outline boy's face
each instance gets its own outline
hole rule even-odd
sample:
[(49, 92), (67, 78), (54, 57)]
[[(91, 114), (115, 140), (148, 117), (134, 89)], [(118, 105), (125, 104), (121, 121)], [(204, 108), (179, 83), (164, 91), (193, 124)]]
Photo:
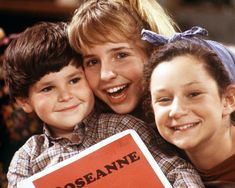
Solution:
[(212, 146), (220, 140), (222, 131), (225, 131), (226, 123), (228, 124), (229, 120), (229, 114), (226, 108), (227, 107), (225, 98), (219, 96), (218, 87), (216, 83), (205, 70), (202, 63), (197, 59), (192, 56), (186, 55), (173, 58), (172, 60), (163, 62), (155, 68), (151, 77), (151, 82), (150, 87), (152, 100), (152, 104), (155, 116), (156, 125), (160, 133), (166, 140), (184, 150), (189, 151), (195, 151)]
[(52, 133), (58, 136), (62, 136), (62, 135), (72, 131), (75, 125), (83, 120), (92, 111), (94, 104), (94, 97), (92, 92), (87, 82), (82, 68), (77, 68), (72, 65), (68, 65), (62, 69), (58, 72), (51, 73), (44, 76), (30, 88), (29, 95), (28, 99), (21, 99), (20, 104), (25, 111), (29, 113), (30, 112), (35, 111), (38, 116), (43, 121), (51, 127)]
[(106, 103), (110, 108), (117, 113), (123, 114), (132, 112), (135, 109), (143, 95), (142, 79), (143, 77), (143, 67), (147, 60), (147, 56), (144, 51), (138, 45), (129, 42), (115, 43), (110, 42), (83, 49), (84, 62), (85, 72), (88, 82), (96, 96)]

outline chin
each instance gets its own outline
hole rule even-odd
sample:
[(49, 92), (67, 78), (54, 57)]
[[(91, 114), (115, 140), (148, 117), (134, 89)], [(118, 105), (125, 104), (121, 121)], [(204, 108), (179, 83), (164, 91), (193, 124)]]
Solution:
[(128, 114), (132, 112), (131, 108), (130, 110), (128, 109), (122, 109), (112, 108), (113, 111), (118, 114)]
[(111, 107), (114, 112), (120, 114), (128, 114), (133, 112), (135, 107), (135, 106), (130, 104), (126, 104), (124, 105), (120, 105), (112, 107)]
[(175, 145), (179, 148), (183, 150), (189, 150), (193, 147), (192, 146), (189, 142), (183, 142), (181, 143), (172, 143)]

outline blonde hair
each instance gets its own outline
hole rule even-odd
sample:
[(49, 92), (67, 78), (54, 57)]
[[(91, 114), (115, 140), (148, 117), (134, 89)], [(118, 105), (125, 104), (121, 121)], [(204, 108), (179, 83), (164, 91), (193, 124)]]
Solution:
[(69, 40), (71, 45), (76, 51), (81, 52), (81, 48), (84, 46), (91, 46), (97, 44), (101, 44), (106, 42), (129, 41), (134, 41), (138, 42), (144, 45), (147, 49), (148, 45), (146, 42), (141, 41), (141, 37), (140, 33), (143, 28), (148, 29), (167, 36), (171, 35), (176, 32), (174, 28), (176, 25), (166, 13), (160, 5), (154, 0), (88, 0), (81, 5), (75, 12), (69, 25), (68, 30)]
[[(149, 25), (149, 29), (155, 32), (163, 35), (170, 36), (175, 33), (175, 28), (179, 28), (178, 27), (176, 24), (170, 17), (157, 1), (158, 0), (124, 0), (129, 3), (132, 8), (138, 13), (142, 20), (143, 20)], [(122, 2), (123, 0), (122, 0), (119, 0)]]

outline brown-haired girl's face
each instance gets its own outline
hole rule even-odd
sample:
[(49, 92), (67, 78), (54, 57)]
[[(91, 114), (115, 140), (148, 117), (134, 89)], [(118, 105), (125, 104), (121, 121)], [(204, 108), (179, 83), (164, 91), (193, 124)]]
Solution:
[(218, 86), (216, 82), (208, 73), (200, 60), (190, 55), (183, 55), (174, 58), (169, 61), (165, 61), (159, 64), (154, 70), (151, 77), (150, 90), (151, 90), (152, 104), (155, 116), (156, 125), (160, 133), (166, 140), (180, 148), (189, 151), (197, 151), (205, 148), (209, 145), (215, 145), (220, 139), (222, 130), (223, 132), (229, 123), (230, 123), (228, 109), (224, 106), (228, 106), (224, 96), (221, 98), (219, 94)]
[(148, 58), (144, 50), (140, 46), (135, 43), (127, 42), (116, 42), (118, 43), (109, 42), (81, 49), (84, 59), (83, 63), (87, 80), (88, 80), (89, 84), (96, 96), (106, 103), (111, 109), (117, 113), (123, 114), (132, 112), (136, 107), (140, 101), (140, 100), (143, 95), (142, 78), (143, 80), (143, 69), (144, 63), (146, 63)]

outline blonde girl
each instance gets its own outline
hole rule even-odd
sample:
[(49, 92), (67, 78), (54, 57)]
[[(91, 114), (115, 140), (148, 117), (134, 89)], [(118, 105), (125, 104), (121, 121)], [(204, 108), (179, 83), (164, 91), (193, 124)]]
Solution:
[[(83, 65), (86, 77), (98, 101), (96, 109), (100, 109), (103, 112), (114, 112), (120, 114), (131, 114), (147, 122), (154, 122), (154, 117), (148, 117), (145, 113), (150, 98), (143, 87), (143, 67), (147, 62), (153, 46), (141, 40), (141, 31), (143, 28), (150, 29), (161, 34), (168, 36), (174, 34), (176, 26), (172, 20), (155, 0), (90, 0), (83, 3), (76, 11), (69, 25), (68, 33), (70, 43), (75, 50), (83, 55)], [(165, 150), (166, 154), (160, 151), (161, 155), (156, 159), (167, 177), (174, 187), (203, 187), (201, 180), (197, 173), (190, 164), (186, 162), (172, 153), (171, 149)], [(160, 136), (156, 142), (159, 149), (162, 147), (169, 148)]]

